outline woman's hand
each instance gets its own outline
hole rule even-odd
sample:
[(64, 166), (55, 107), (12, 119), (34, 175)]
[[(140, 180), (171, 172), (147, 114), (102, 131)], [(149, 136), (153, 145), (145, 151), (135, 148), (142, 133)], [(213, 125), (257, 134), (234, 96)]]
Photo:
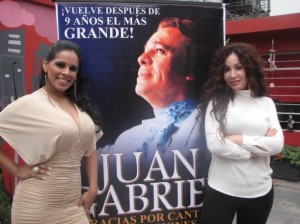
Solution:
[[(229, 135), (224, 138), (240, 146), (243, 144), (243, 139), (242, 135)], [(259, 157), (255, 154), (251, 152), (250, 159), (255, 159)]]
[(82, 196), (77, 204), (78, 207), (83, 206), (86, 213), (89, 219), (90, 219), (90, 209), (96, 197), (97, 193), (97, 191), (94, 191), (89, 189), (88, 191), (84, 192)]
[(24, 180), (25, 179), (32, 178), (45, 179), (48, 174), (49, 176), (50, 172), (50, 168), (43, 164), (41, 164), (31, 167), (27, 165), (22, 165), (18, 164), (15, 162), (9, 157), (0, 149), (0, 167), (7, 171), (8, 173), (17, 177), (20, 179)]
[(269, 128), (271, 129), (268, 129), (266, 134), (264, 135), (267, 137), (274, 137), (278, 131), (274, 128)]
[(241, 146), (243, 142), (243, 138), (242, 135), (227, 135), (229, 136), (225, 136), (225, 140), (226, 139), (240, 146)]
[(25, 164), (26, 165), (19, 165), (14, 175), (19, 178), (23, 180), (31, 178), (36, 178), (44, 180), (50, 173), (51, 168), (43, 164), (40, 164), (36, 166), (31, 167)]

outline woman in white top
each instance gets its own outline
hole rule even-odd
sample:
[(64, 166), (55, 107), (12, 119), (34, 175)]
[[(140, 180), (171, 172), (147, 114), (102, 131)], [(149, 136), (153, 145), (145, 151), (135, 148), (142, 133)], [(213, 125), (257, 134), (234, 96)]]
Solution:
[(205, 130), (208, 148), (213, 153), (208, 178), (208, 186), (205, 196), (201, 220), (201, 224), (232, 224), (236, 212), (237, 216), (237, 224), (266, 224), (273, 202), (273, 190), (270, 164), (270, 156), (278, 153), (282, 150), (284, 141), (274, 102), (267, 95), (262, 60), (253, 46), (242, 43), (237, 43), (225, 46), (217, 51), (212, 62), (209, 79), (205, 85), (203, 102), (207, 106), (205, 118)]

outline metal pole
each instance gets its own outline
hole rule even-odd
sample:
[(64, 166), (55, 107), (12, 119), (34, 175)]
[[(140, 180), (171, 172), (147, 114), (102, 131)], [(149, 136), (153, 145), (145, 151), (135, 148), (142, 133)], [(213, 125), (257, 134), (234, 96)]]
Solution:
[(12, 64), (12, 68), (13, 82), (14, 92), (14, 96), (15, 100), (14, 98), (15, 101), (17, 99), (17, 95), (16, 82), (15, 75), (15, 71), (14, 67), (17, 63), (15, 60)]

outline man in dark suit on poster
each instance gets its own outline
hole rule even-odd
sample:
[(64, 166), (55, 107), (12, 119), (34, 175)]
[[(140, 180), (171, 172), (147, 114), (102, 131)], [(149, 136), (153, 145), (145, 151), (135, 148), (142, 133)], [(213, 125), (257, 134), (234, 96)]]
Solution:
[[(147, 120), (143, 120), (141, 124), (133, 127), (120, 134), (114, 144), (99, 149), (99, 181), (101, 204), (100, 216), (107, 216), (125, 220), (134, 220), (138, 223), (160, 223), (172, 221), (188, 220), (196, 224), (202, 204), (203, 190), (210, 160), (210, 155), (207, 150), (201, 124), (201, 113), (199, 107), (200, 91), (207, 62), (198, 54), (204, 54), (199, 49), (198, 45), (204, 43), (199, 43), (195, 25), (191, 20), (167, 17), (160, 22), (156, 31), (146, 43), (144, 51), (138, 58), (139, 68), (135, 92), (149, 103), (153, 109), (155, 117)], [(179, 218), (181, 212), (185, 212), (185, 217)], [(152, 212), (156, 213), (152, 218)], [(120, 215), (131, 214), (121, 217)]]

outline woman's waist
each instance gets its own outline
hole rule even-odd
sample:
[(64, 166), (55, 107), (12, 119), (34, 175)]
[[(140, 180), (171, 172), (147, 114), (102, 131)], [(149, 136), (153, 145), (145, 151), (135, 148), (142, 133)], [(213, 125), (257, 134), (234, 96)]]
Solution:
[(262, 194), (267, 192), (272, 184), (272, 180), (271, 175), (272, 171), (271, 168), (263, 163), (259, 164), (254, 161), (244, 161), (244, 163), (232, 161), (225, 164), (216, 162), (212, 162), (209, 172), (208, 183), (215, 189), (227, 194), (234, 196), (243, 196), (247, 195), (252, 196), (258, 194)]

